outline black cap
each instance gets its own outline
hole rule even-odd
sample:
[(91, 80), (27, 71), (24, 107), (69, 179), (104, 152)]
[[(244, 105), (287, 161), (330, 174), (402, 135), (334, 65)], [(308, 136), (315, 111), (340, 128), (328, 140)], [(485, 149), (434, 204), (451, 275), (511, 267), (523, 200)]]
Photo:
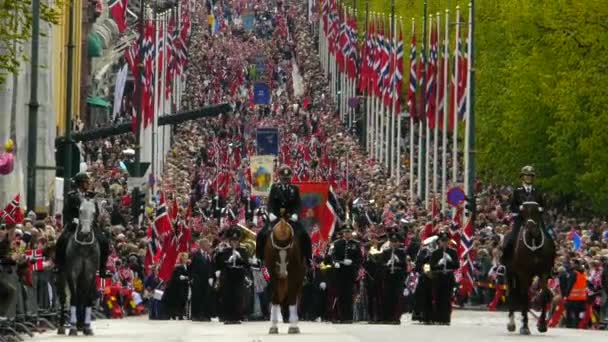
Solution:
[(345, 226), (344, 224), (340, 230), (341, 232), (352, 231), (353, 231), (353, 228), (351, 224), (345, 224)]
[(288, 166), (284, 165), (280, 167), (279, 172), (279, 176), (282, 177), (291, 177), (292, 175), (292, 170)]
[(389, 238), (390, 242), (401, 242), (402, 240), (401, 235), (395, 232), (389, 235)]
[(446, 231), (442, 231), (438, 233), (438, 236), (439, 240), (444, 241), (449, 241), (450, 239), (449, 235)]

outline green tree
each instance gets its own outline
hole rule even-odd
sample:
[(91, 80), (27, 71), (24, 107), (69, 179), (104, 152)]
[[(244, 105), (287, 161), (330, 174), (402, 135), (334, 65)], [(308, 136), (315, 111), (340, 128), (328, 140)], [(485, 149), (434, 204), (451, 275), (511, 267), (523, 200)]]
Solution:
[[(8, 74), (17, 72), (21, 63), (26, 59), (26, 52), (29, 48), (26, 43), (31, 39), (32, 17), (32, 0), (0, 0), (0, 52), (0, 84), (4, 83)], [(40, 6), (40, 19), (45, 22), (57, 24), (60, 17), (60, 9), (64, 4), (64, 0), (58, 0), (49, 5), (46, 1), (42, 0)]]
[[(476, 136), (478, 175), (483, 181), (501, 184), (517, 182), (520, 167), (530, 163), (537, 168), (539, 183), (556, 198), (572, 200), (581, 208), (585, 208), (597, 213), (608, 214), (608, 135), (608, 3), (604, 0), (575, 1), (571, 0), (477, 0), (476, 23)], [(405, 36), (409, 36), (411, 19), (416, 18), (419, 47), (421, 43), (423, 0), (395, 0), (396, 16), (404, 18)], [(429, 14), (442, 13), (449, 7), (453, 22), (456, 6), (460, 6), (463, 21), (468, 21), (468, 1), (446, 0), (427, 0)], [(370, 0), (370, 11), (390, 13), (390, 0)], [(359, 0), (357, 4), (360, 31), (364, 31), (365, 1)], [(452, 50), (455, 43), (453, 25), (450, 40)]]

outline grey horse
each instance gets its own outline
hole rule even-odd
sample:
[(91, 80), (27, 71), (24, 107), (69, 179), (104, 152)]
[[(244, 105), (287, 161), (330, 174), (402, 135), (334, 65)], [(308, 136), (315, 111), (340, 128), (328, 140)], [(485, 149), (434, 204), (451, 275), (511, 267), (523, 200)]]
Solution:
[[(98, 213), (98, 208), (94, 200), (83, 198), (80, 206), (78, 227), (76, 231), (69, 239), (66, 246), (66, 257), (65, 268), (61, 275), (67, 284), (70, 294), (70, 325), (69, 336), (77, 336), (78, 327), (82, 327), (83, 335), (94, 335), (91, 326), (92, 307), (97, 295), (95, 279), (99, 268), (100, 250), (99, 244), (95, 237), (93, 229)], [(76, 313), (78, 308), (78, 312), (84, 309), (84, 315)], [(61, 324), (59, 329), (63, 328), (63, 324)]]

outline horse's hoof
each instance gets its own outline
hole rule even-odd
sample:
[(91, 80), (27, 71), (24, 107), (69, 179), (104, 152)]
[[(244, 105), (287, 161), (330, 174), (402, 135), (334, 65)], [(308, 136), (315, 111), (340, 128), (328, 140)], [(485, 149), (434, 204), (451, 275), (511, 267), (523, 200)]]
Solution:
[(510, 332), (514, 332), (516, 330), (516, 326), (515, 323), (508, 323), (507, 326), (508, 331)]
[(540, 333), (544, 333), (547, 332), (548, 328), (547, 330), (547, 324), (545, 323), (540, 323), (537, 328)]
[(83, 333), (86, 336), (93, 336), (94, 334), (92, 329), (90, 328), (84, 328)]
[(529, 335), (531, 334), (529, 328), (526, 326), (524, 326), (520, 328), (520, 335)]
[(71, 328), (69, 331), (69, 336), (77, 336), (78, 334), (78, 330), (74, 328)]
[(278, 328), (279, 327), (271, 327), (269, 330), (269, 334), (274, 335), (272, 334), (277, 334), (279, 333)]
[(65, 335), (65, 328), (63, 327), (59, 327), (57, 331), (57, 334), (60, 335)]
[(288, 334), (299, 334), (300, 332), (299, 327), (289, 327), (288, 332)]

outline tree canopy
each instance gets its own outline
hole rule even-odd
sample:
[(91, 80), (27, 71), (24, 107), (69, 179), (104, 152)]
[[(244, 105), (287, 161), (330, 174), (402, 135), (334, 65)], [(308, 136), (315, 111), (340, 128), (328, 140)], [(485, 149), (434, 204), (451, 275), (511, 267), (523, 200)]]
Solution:
[[(0, 0), (0, 84), (4, 83), (8, 75), (17, 72), (21, 63), (25, 60), (27, 60), (26, 56), (31, 47), (26, 45), (31, 38), (32, 20), (32, 0)], [(64, 0), (60, 0), (52, 1), (50, 6), (46, 1), (40, 0), (40, 21), (56, 24), (60, 21), (60, 9), (64, 4)]]
[[(520, 167), (530, 164), (537, 168), (537, 182), (556, 199), (571, 202), (580, 208), (601, 214), (608, 214), (608, 3), (604, 0), (575, 1), (571, 0), (477, 0), (476, 5), (475, 53), (476, 87), (475, 107), (476, 123), (476, 155), (478, 176), (482, 181), (500, 184), (517, 182)], [(404, 39), (409, 41), (411, 17), (415, 18), (420, 33), (423, 10), (423, 0), (395, 0), (396, 15), (404, 18)], [(441, 13), (443, 19), (446, 7), (450, 9), (451, 21), (455, 20), (455, 8), (459, 4), (464, 19), (468, 21), (468, 1), (428, 0), (428, 13)], [(390, 0), (370, 0), (370, 11), (390, 14)], [(359, 0), (357, 4), (360, 32), (364, 31), (365, 1)], [(454, 36), (450, 38), (453, 50)], [(418, 42), (423, 39), (419, 33)]]

